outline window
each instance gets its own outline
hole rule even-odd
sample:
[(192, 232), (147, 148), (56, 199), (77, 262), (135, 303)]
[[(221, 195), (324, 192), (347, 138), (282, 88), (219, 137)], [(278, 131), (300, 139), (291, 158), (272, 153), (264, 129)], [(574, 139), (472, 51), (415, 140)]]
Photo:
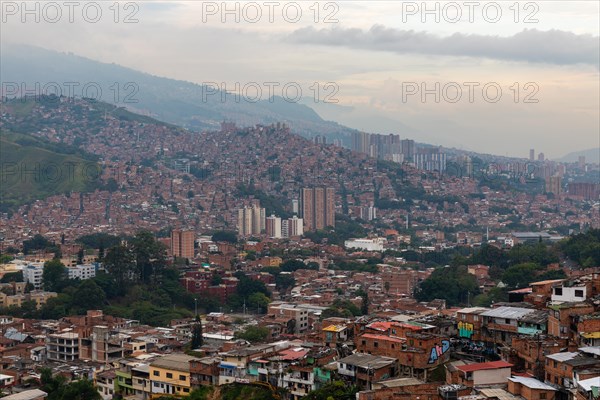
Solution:
[(507, 325), (511, 324), (511, 320), (507, 318), (506, 320), (505, 318), (505, 324), (507, 324)]
[(583, 298), (584, 297), (583, 290), (575, 290), (575, 297), (579, 297)]
[(558, 296), (562, 296), (563, 292), (562, 287), (558, 288), (555, 288), (554, 290), (554, 294)]
[(378, 348), (376, 347), (378, 347), (378, 342), (374, 342), (374, 347)]
[(166, 376), (168, 378), (173, 378), (173, 374), (172, 373), (168, 373), (167, 371)]
[(182, 375), (179, 375), (179, 380), (182, 381), (186, 381), (186, 376)]
[(540, 400), (545, 400), (546, 398), (546, 393), (540, 393)]
[(154, 372), (153, 370), (153, 375), (156, 376), (160, 376), (160, 372), (156, 370)]

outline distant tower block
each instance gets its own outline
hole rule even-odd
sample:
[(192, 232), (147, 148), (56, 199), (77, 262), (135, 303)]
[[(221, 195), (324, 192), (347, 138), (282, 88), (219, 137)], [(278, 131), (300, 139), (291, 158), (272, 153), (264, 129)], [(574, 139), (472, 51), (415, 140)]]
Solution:
[(171, 251), (174, 256), (182, 258), (193, 259), (194, 257), (194, 252), (195, 232), (190, 230), (173, 230), (171, 236)]

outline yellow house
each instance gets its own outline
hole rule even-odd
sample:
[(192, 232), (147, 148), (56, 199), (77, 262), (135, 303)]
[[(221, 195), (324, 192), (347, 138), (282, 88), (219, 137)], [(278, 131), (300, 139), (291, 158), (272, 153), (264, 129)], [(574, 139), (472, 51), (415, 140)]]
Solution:
[(184, 354), (170, 354), (162, 357), (154, 361), (150, 364), (150, 374), (152, 398), (157, 398), (166, 394), (173, 396), (189, 396), (191, 391), (190, 374), (190, 361), (198, 359)]

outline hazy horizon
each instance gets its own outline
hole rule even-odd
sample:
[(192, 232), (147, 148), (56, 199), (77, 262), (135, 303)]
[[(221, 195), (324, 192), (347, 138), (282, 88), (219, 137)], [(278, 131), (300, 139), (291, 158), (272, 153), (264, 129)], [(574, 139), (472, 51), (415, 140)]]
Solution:
[[(117, 64), (154, 75), (201, 84), (205, 82), (224, 83), (228, 91), (249, 83), (297, 83), (303, 90), (304, 102), (324, 118), (353, 128), (375, 133), (396, 133), (424, 142), (492, 154), (527, 157), (530, 147), (545, 154), (546, 158), (557, 159), (569, 153), (600, 147), (599, 50), (598, 3), (585, 1), (563, 4), (549, 1), (509, 3), (482, 2), (467, 15), (467, 3), (431, 2), (432, 15), (419, 8), (422, 2), (282, 2), (273, 11), (263, 2), (229, 2), (233, 14), (225, 14), (220, 2), (147, 2), (119, 3), (118, 13), (104, 4), (98, 21), (75, 10), (72, 23), (68, 21), (66, 8), (58, 22), (50, 22), (54, 15), (39, 5), (39, 24), (31, 16), (2, 4), (1, 44), (26, 44), (62, 52), (69, 52), (98, 61)], [(315, 93), (315, 82), (319, 88), (319, 103), (310, 100)], [(322, 104), (326, 95), (338, 103)], [(253, 24), (257, 10), (262, 13), (259, 21)], [(488, 88), (487, 99), (481, 91), (482, 86)], [(422, 97), (421, 89), (433, 91)]]

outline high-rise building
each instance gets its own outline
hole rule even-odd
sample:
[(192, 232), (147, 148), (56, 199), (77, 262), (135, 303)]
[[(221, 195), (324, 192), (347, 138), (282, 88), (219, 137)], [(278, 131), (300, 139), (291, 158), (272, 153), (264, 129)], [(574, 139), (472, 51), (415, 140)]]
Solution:
[(301, 236), (303, 235), (304, 230), (303, 219), (296, 216), (294, 216), (294, 217), (287, 220), (288, 237)]
[(297, 199), (292, 199), (292, 213), (297, 214), (299, 213), (299, 200)]
[(401, 152), (403, 155), (403, 160), (407, 162), (413, 162), (414, 160), (415, 148), (415, 144), (414, 140), (409, 139), (405, 139), (401, 141)]
[(560, 176), (551, 176), (546, 178), (545, 183), (546, 189), (545, 189), (547, 193), (552, 193), (556, 195), (560, 195), (562, 193), (561, 178)]
[(190, 230), (173, 230), (171, 236), (171, 252), (173, 256), (182, 258), (193, 259), (194, 257), (194, 250), (195, 232)]
[(578, 159), (578, 165), (581, 170), (585, 170), (586, 162), (586, 157), (584, 156), (579, 156)]
[(535, 161), (535, 149), (530, 149), (529, 156), (529, 160), (531, 161)]
[(301, 203), (302, 215), (306, 231), (319, 230), (329, 226), (335, 226), (335, 193), (333, 188), (315, 187), (317, 188), (303, 188), (301, 194)]
[(289, 220), (287, 219), (285, 219), (281, 221), (281, 234), (282, 238), (289, 238)]
[(255, 204), (251, 207), (246, 207), (238, 209), (238, 232), (240, 236), (245, 237), (253, 235), (260, 235), (265, 229), (265, 209)]
[(539, 153), (538, 157), (538, 161), (542, 161), (541, 162), (545, 161), (545, 156), (543, 152), (542, 152), (540, 153)]
[(362, 153), (368, 154), (370, 149), (370, 134), (363, 132), (356, 132), (353, 136), (353, 150), (357, 152)]
[(446, 169), (447, 158), (447, 154), (439, 148), (425, 148), (419, 150), (415, 155), (415, 164), (418, 169), (429, 171), (435, 171), (444, 172)]
[(282, 238), (282, 222), (281, 218), (272, 215), (266, 218), (266, 233), (268, 237), (273, 238)]
[(587, 183), (579, 182), (577, 183), (568, 183), (568, 191), (569, 195), (573, 196), (577, 196), (582, 198), (586, 200), (590, 200), (597, 201), (600, 199), (600, 183)]

